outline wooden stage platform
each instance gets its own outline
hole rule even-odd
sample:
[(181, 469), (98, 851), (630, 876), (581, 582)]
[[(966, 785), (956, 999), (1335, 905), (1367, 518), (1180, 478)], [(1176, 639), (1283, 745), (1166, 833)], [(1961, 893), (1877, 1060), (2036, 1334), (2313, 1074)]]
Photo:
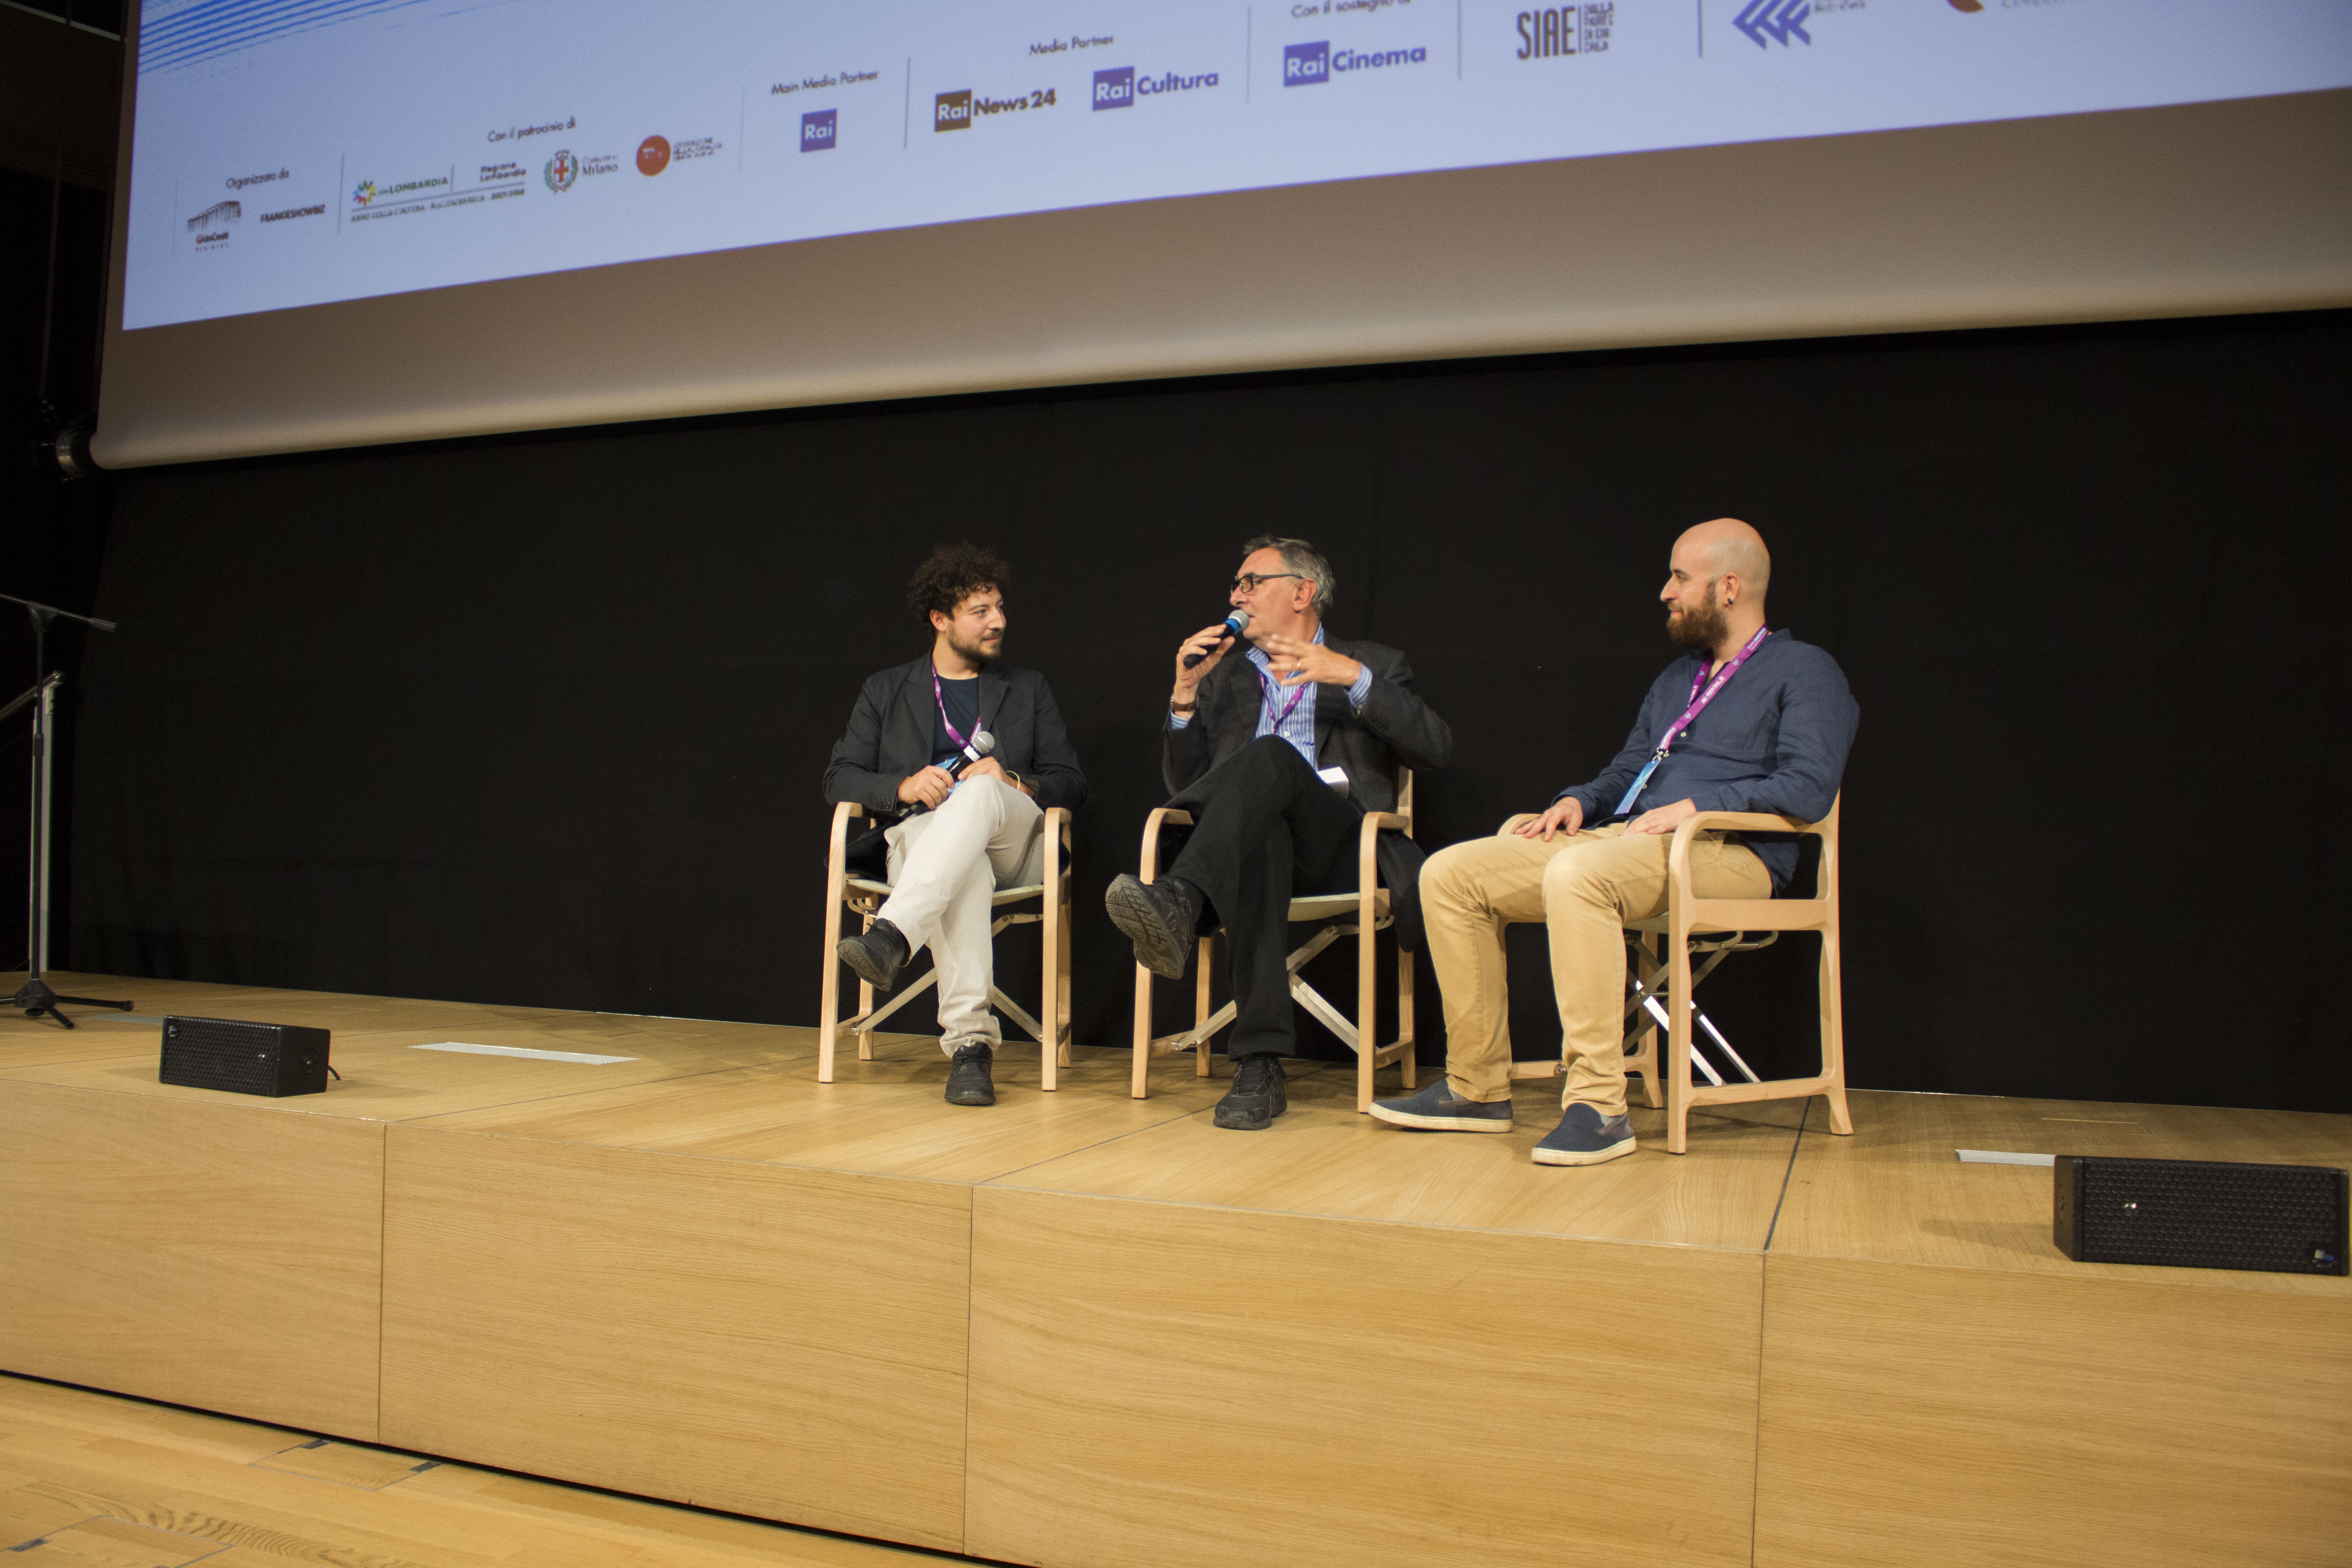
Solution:
[[(329, 1026), (342, 1079), (323, 1095), (278, 1101), (158, 1085), (155, 1025), (95, 1015), (76, 1031), (0, 1018), (0, 1367), (358, 1440), (898, 1542), (1036, 1565), (1773, 1564), (2319, 1565), (2352, 1563), (2352, 1280), (2070, 1264), (2051, 1246), (2048, 1170), (1957, 1163), (1956, 1147), (2352, 1164), (2352, 1117), (1864, 1093), (1848, 1140), (1785, 1102), (1695, 1114), (1688, 1156), (1655, 1150), (1586, 1171), (1536, 1168), (1527, 1150), (1552, 1121), (1550, 1085), (1528, 1083), (1512, 1137), (1414, 1136), (1357, 1116), (1347, 1070), (1297, 1068), (1288, 1117), (1263, 1135), (1216, 1131), (1204, 1112), (1223, 1086), (1168, 1058), (1148, 1101), (1127, 1097), (1128, 1051), (1082, 1048), (1055, 1095), (1039, 1093), (1034, 1048), (1003, 1053), (996, 1108), (946, 1107), (936, 1042), (899, 1037), (818, 1085), (814, 1030), (60, 975), (58, 989), (134, 997), (141, 1016), (191, 1013)], [(445, 1041), (632, 1058), (604, 1065), (415, 1049)]]

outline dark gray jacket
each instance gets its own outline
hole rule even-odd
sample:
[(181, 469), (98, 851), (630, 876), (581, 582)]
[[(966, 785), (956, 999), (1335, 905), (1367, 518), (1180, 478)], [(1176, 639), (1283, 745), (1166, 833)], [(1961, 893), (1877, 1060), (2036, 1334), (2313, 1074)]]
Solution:
[[(1395, 771), (1401, 763), (1420, 773), (1443, 768), (1451, 757), (1451, 729), (1414, 691), (1412, 668), (1402, 653), (1381, 645), (1327, 636), (1326, 647), (1367, 667), (1374, 675), (1360, 714), (1350, 706), (1345, 687), (1320, 683), (1316, 695), (1316, 733), (1320, 767), (1342, 766), (1349, 780), (1349, 800), (1360, 812), (1395, 810)], [(1164, 723), (1163, 773), (1172, 805), (1188, 808), (1206, 799), (1215, 768), (1255, 738), (1263, 698), (1256, 669), (1238, 646), (1200, 684), (1192, 722), (1181, 729)], [(1391, 890), (1400, 945), (1416, 952), (1422, 941), (1417, 880), (1424, 853), (1402, 834), (1387, 830), (1377, 846), (1381, 881)]]
[[(930, 763), (937, 711), (929, 654), (906, 665), (883, 670), (869, 678), (859, 692), (847, 731), (834, 749), (823, 783), (827, 802), (856, 801), (877, 814), (896, 815), (907, 809), (896, 795), (899, 782)], [(992, 660), (983, 665), (978, 678), (980, 726), (995, 736), (994, 758), (1007, 770), (1024, 776), (1041, 808), (1081, 806), (1088, 787), (1057, 707), (1042, 674)]]

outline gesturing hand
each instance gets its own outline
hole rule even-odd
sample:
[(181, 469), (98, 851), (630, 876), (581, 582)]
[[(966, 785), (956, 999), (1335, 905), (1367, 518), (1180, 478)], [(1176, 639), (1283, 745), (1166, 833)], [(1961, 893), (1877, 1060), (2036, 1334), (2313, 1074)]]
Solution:
[(1647, 811), (1628, 823), (1624, 830), (1626, 834), (1664, 835), (1673, 833), (1679, 825), (1696, 814), (1697, 809), (1692, 798), (1685, 799)]
[(1520, 837), (1538, 837), (1549, 844), (1556, 832), (1565, 837), (1575, 837), (1581, 826), (1583, 809), (1580, 801), (1571, 796), (1558, 800), (1542, 815), (1521, 824), (1512, 831)]
[(905, 777), (898, 786), (897, 798), (903, 803), (919, 804), (934, 810), (945, 800), (955, 781), (946, 771), (934, 764)]
[(1295, 686), (1308, 681), (1349, 687), (1360, 676), (1363, 668), (1358, 661), (1335, 652), (1326, 645), (1271, 635), (1259, 645), (1268, 657), (1269, 666), (1284, 686)]

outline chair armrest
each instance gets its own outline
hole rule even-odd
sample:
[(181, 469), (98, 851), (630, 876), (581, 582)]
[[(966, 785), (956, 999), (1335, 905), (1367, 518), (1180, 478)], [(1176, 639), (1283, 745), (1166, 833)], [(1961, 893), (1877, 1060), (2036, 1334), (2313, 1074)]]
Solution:
[(845, 852), (849, 824), (866, 815), (863, 806), (855, 801), (844, 801), (837, 804), (831, 824), (828, 857), (828, 892), (837, 895), (845, 879)]
[(1823, 832), (1822, 826), (1780, 815), (1701, 809), (1676, 826), (1669, 848), (1669, 879), (1683, 899), (1690, 898), (1688, 858), (1690, 846), (1698, 832), (1706, 830), (1783, 832), (1803, 834)]
[(1373, 892), (1378, 888), (1377, 870), (1377, 838), (1383, 828), (1410, 833), (1411, 822), (1400, 814), (1368, 811), (1363, 816), (1360, 833), (1359, 868), (1359, 894), (1367, 906)]
[(1066, 856), (1071, 848), (1073, 816), (1069, 808), (1056, 806), (1046, 809), (1044, 816), (1044, 830), (1049, 836), (1057, 839)]
[(1190, 826), (1195, 820), (1189, 812), (1178, 808), (1161, 807), (1153, 810), (1148, 816), (1142, 840), (1139, 865), (1139, 879), (1148, 884), (1155, 879), (1158, 868), (1158, 839), (1162, 825)]

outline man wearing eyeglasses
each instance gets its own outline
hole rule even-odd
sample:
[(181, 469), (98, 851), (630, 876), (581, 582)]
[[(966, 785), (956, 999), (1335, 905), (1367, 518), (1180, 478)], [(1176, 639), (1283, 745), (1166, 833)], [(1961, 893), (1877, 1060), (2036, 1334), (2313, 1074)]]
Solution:
[[(1151, 885), (1122, 874), (1107, 889), (1107, 909), (1144, 966), (1165, 977), (1181, 977), (1200, 933), (1223, 927), (1229, 941), (1237, 1016), (1228, 1050), (1235, 1064), (1232, 1088), (1213, 1111), (1218, 1128), (1263, 1131), (1287, 1109), (1283, 1058), (1294, 1054), (1295, 1026), (1286, 965), (1288, 902), (1292, 896), (1357, 889), (1357, 848), (1363, 813), (1395, 809), (1398, 764), (1423, 771), (1444, 767), (1453, 744), (1450, 729), (1414, 691), (1412, 667), (1401, 652), (1374, 643), (1328, 637), (1324, 626), (1336, 590), (1330, 563), (1307, 541), (1264, 536), (1250, 541), (1228, 602), (1247, 615), (1245, 653), (1236, 655), (1229, 622), (1200, 630), (1180, 646), (1163, 735), (1163, 773), (1174, 805), (1192, 812), (1198, 825), (1174, 861)], [(1418, 947), (1420, 849), (1403, 834), (1384, 833), (1378, 843), (1378, 876), (1391, 894), (1400, 946)]]

